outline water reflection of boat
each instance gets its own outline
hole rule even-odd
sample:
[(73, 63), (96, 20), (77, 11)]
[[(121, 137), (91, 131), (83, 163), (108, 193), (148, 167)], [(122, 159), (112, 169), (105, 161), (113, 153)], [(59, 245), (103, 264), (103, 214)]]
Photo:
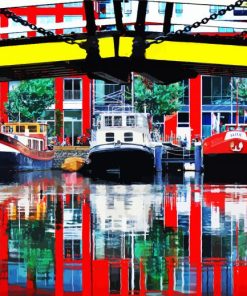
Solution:
[(137, 170), (145, 174), (153, 171), (154, 165), (154, 143), (151, 137), (149, 127), (148, 117), (146, 113), (126, 112), (115, 110), (111, 112), (101, 113), (98, 118), (95, 129), (92, 133), (92, 140), (90, 144), (91, 147), (89, 153), (89, 162), (94, 173), (101, 171), (101, 172), (112, 169), (118, 169), (121, 171), (130, 171)]
[(16, 170), (22, 171), (25, 170), (36, 170), (51, 169), (52, 165), (52, 161), (54, 157), (54, 151), (47, 151), (47, 125), (43, 123), (33, 123), (9, 123), (1, 124), (0, 139), (0, 165), (1, 169)]
[[(0, 237), (1, 295), (93, 295), (107, 296), (117, 295), (245, 295), (247, 287), (246, 276), (246, 230), (247, 186), (225, 185), (167, 184), (124, 185), (100, 184), (91, 184), (78, 173), (61, 173), (57, 183), (51, 179), (28, 186), (20, 186), (20, 191), (13, 190), (8, 194), (17, 197), (8, 204), (0, 204)], [(40, 188), (44, 189), (42, 199), (39, 193)], [(1, 293), (4, 288), (8, 289), (8, 294)]]

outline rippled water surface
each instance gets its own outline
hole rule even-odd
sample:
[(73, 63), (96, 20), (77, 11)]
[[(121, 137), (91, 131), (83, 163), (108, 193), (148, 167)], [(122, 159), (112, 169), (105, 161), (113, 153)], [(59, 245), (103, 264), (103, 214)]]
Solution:
[(7, 174), (0, 175), (0, 295), (81, 295), (85, 296), (132, 295), (247, 295), (247, 185), (231, 184), (203, 183), (203, 178), (192, 173), (188, 175), (175, 173), (169, 176), (155, 176), (146, 180), (125, 180), (116, 176), (104, 179), (91, 179), (76, 173), (66, 173), (52, 171), (35, 173)]

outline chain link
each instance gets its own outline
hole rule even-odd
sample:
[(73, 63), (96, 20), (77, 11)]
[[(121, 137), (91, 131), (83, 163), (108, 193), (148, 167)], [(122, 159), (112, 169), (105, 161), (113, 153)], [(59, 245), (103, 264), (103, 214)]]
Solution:
[[(181, 35), (185, 33), (191, 32), (191, 30), (199, 27), (206, 24), (211, 20), (215, 20), (218, 16), (222, 16), (226, 14), (226, 12), (234, 10), (234, 8), (239, 7), (245, 2), (247, 2), (247, 0), (239, 0), (232, 4), (226, 6), (226, 8), (220, 10), (216, 13), (212, 14), (208, 17), (203, 18), (201, 21), (197, 21), (190, 25), (185, 26), (181, 31), (181, 29), (174, 32), (169, 32), (168, 34), (156, 37), (152, 42), (146, 42), (146, 48), (153, 44), (158, 44), (163, 42), (169, 38)], [(31, 30), (35, 30), (42, 35), (50, 37), (54, 37), (65, 42), (69, 44), (77, 44), (80, 46), (82, 46), (81, 42), (77, 42), (74, 37), (62, 35), (63, 34), (55, 34), (54, 32), (45, 29), (29, 22), (25, 20), (11, 11), (5, 8), (0, 8), (0, 14), (1, 14), (17, 23), (20, 23), (21, 25), (29, 27)], [(234, 37), (243, 39), (247, 36), (247, 31), (243, 31)]]
[(7, 9), (3, 8), (0, 9), (0, 14), (1, 14), (17, 23), (19, 23), (24, 26), (28, 27), (32, 30), (34, 30), (43, 35), (44, 36), (50, 37), (54, 37), (65, 42), (69, 44), (78, 44), (80, 47), (81, 43), (82, 42), (77, 42), (74, 37), (62, 35), (63, 34), (55, 34), (53, 31), (47, 30), (34, 24), (30, 23), (22, 18), (11, 11)]
[[(163, 42), (171, 37), (173, 37), (181, 35), (185, 33), (192, 32), (190, 31), (194, 28), (195, 29), (201, 26), (206, 24), (211, 20), (216, 20), (218, 16), (222, 16), (226, 14), (226, 12), (234, 10), (234, 8), (240, 7), (244, 2), (247, 2), (247, 0), (239, 0), (232, 4), (231, 4), (225, 7), (227, 8), (221, 9), (216, 13), (211, 14), (209, 17), (206, 17), (201, 20), (196, 22), (191, 25), (189, 25), (185, 26), (181, 31), (181, 29), (174, 32), (169, 32), (168, 34), (156, 37), (153, 41), (147, 42), (146, 43), (146, 48), (153, 44), (158, 44)], [(247, 36), (247, 31), (242, 31), (242, 32), (234, 37), (243, 39)]]

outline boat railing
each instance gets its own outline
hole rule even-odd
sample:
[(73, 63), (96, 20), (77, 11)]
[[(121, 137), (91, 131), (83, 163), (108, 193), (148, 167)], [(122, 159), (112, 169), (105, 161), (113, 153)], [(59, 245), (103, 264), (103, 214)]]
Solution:
[(110, 114), (110, 112), (115, 113), (113, 112), (119, 113), (117, 112), (121, 113), (125, 113), (130, 112), (134, 113), (135, 111), (135, 107), (130, 105), (119, 105), (121, 106), (113, 105), (108, 105), (108, 110), (107, 110)]
[(170, 148), (164, 149), (163, 157), (166, 159), (176, 158), (183, 159), (193, 159), (194, 157), (194, 151), (189, 150), (184, 147), (180, 149), (173, 149), (175, 148), (169, 149)]
[(44, 150), (42, 151), (31, 149), (28, 147), (27, 147), (16, 139), (9, 136), (8, 135), (0, 134), (0, 140), (2, 140), (5, 142), (7, 142), (14, 147), (15, 147), (22, 153), (26, 155), (34, 156), (39, 157), (49, 156), (50, 157), (54, 155), (54, 152), (52, 151), (46, 151)]

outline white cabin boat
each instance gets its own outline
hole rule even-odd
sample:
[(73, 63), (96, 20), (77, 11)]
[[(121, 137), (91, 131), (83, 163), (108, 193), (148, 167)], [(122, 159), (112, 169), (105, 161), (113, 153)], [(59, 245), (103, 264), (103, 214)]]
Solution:
[(150, 125), (148, 119), (148, 114), (144, 113), (130, 112), (119, 112), (113, 111), (111, 112), (101, 113), (97, 119), (96, 126), (92, 133), (90, 148), (88, 159), (92, 169), (95, 173), (113, 169), (118, 169), (123, 172), (127, 171), (130, 172), (139, 171), (145, 174), (152, 172), (154, 167), (154, 151), (155, 143), (151, 136)]

